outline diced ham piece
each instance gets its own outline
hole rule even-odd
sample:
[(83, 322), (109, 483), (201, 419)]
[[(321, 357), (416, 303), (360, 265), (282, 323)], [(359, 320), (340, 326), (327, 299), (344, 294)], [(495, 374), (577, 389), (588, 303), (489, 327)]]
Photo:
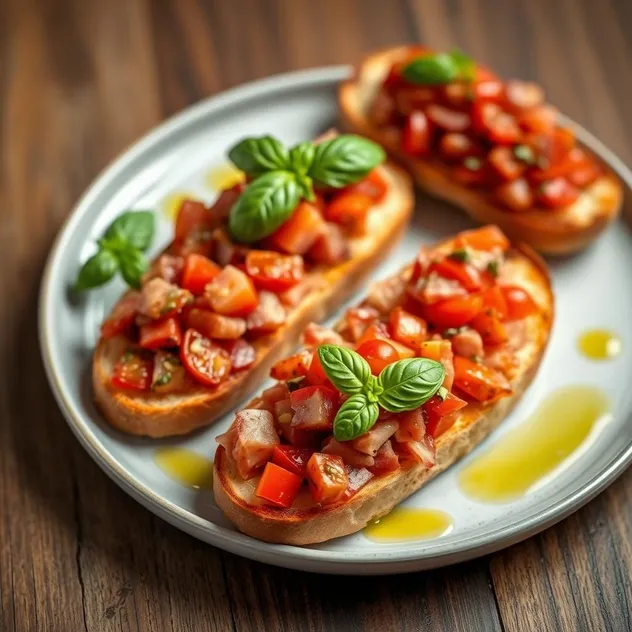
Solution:
[(399, 427), (395, 433), (394, 437), (396, 441), (400, 442), (413, 441), (418, 441), (422, 439), (426, 433), (425, 419), (421, 408), (416, 410), (400, 413), (396, 416), (399, 422)]
[(358, 451), (351, 447), (350, 442), (340, 442), (332, 437), (325, 444), (325, 446), (322, 450), (323, 453), (336, 455), (341, 457), (345, 463), (356, 468), (372, 467), (375, 462), (374, 457)]
[(484, 352), (484, 347), (481, 335), (478, 331), (468, 328), (458, 333), (451, 338), (453, 352), (458, 355), (470, 358), (483, 356)]
[(290, 401), (294, 413), (291, 425), (302, 430), (319, 431), (330, 431), (333, 427), (333, 421), (340, 406), (339, 392), (324, 386), (307, 386), (290, 393)]
[(258, 296), (259, 302), (256, 308), (247, 316), (247, 329), (250, 334), (257, 335), (263, 335), (271, 333), (275, 331), (286, 322), (286, 311), (279, 299), (274, 293), (266, 291), (261, 291)]
[(213, 260), (221, 266), (225, 266), (231, 264), (235, 265), (244, 262), (248, 249), (242, 246), (238, 246), (232, 242), (229, 236), (224, 228), (217, 228), (212, 233), (211, 238), (213, 253)]
[(311, 247), (307, 255), (313, 262), (331, 266), (340, 263), (348, 258), (349, 252), (349, 248), (348, 243), (340, 226), (334, 223), (328, 222), (324, 232)]
[(290, 394), (289, 388), (285, 382), (280, 382), (263, 391), (261, 395), (261, 398), (264, 402), (268, 410), (272, 411), (277, 403), (285, 400), (289, 400)]
[(193, 298), (192, 294), (188, 291), (168, 282), (161, 278), (154, 278), (143, 286), (141, 292), (141, 299), (139, 311), (142, 315), (152, 319), (156, 319), (161, 318), (170, 313), (180, 311), (185, 304), (192, 302)]
[(367, 305), (348, 309), (345, 315), (344, 322), (345, 329), (353, 341), (357, 341), (364, 333), (368, 326), (378, 320), (380, 313), (373, 307)]
[(370, 286), (366, 302), (370, 306), (375, 308), (382, 314), (388, 314), (400, 303), (405, 295), (407, 286), (407, 281), (402, 275), (396, 275), (387, 279), (374, 283)]
[(398, 454), (394, 450), (391, 440), (389, 438), (378, 451), (375, 457), (375, 465), (368, 469), (375, 475), (380, 475), (400, 469)]
[(346, 346), (344, 341), (341, 335), (331, 329), (315, 323), (309, 323), (305, 329), (303, 335), (303, 344), (306, 346), (318, 346), (324, 344), (330, 344), (342, 346)]
[(356, 468), (346, 464), (345, 468), (348, 478), (348, 485), (346, 493), (346, 497), (350, 498), (369, 482), (374, 476), (370, 471), (365, 468)]
[(392, 436), (396, 433), (399, 427), (399, 420), (392, 418), (381, 422), (377, 422), (368, 432), (349, 442), (354, 449), (367, 455), (375, 456), (384, 443)]
[(436, 454), (434, 440), (430, 435), (426, 435), (421, 441), (410, 441), (396, 444), (395, 448), (400, 457), (404, 461), (412, 461), (423, 464), (428, 469), (432, 468), (436, 462)]
[(432, 304), (448, 298), (467, 295), (467, 291), (458, 281), (442, 277), (435, 272), (431, 272), (426, 278), (422, 277), (410, 284), (408, 290), (412, 297), (425, 304)]
[(227, 433), (220, 435), (216, 440), (219, 444), (225, 447), (228, 455), (235, 465), (238, 472), (242, 478), (247, 479), (255, 475), (259, 469), (265, 465), (271, 458), (275, 446), (281, 444), (275, 429), (272, 415), (268, 410), (248, 409), (238, 412), (232, 426)]
[(184, 258), (180, 256), (175, 256), (167, 254), (163, 254), (151, 264), (149, 268), (142, 277), (142, 285), (154, 278), (161, 278), (170, 283), (178, 283), (184, 266)]

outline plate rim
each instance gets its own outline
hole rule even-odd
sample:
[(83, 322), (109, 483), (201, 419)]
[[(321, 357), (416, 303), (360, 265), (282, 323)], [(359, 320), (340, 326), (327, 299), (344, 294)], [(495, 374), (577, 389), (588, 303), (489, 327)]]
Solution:
[[(380, 574), (406, 572), (432, 568), (470, 559), (504, 548), (539, 532), (561, 520), (588, 502), (619, 476), (632, 461), (632, 442), (622, 448), (587, 482), (552, 505), (541, 509), (519, 524), (497, 528), (452, 545), (451, 550), (429, 553), (418, 550), (397, 550), (387, 546), (378, 554), (364, 552), (330, 551), (263, 542), (237, 531), (220, 526), (164, 498), (142, 483), (117, 460), (94, 435), (90, 427), (92, 420), (75, 412), (54, 364), (48, 327), (54, 290), (53, 280), (59, 253), (82, 216), (89, 212), (93, 201), (107, 185), (148, 149), (160, 141), (206, 117), (242, 101), (284, 91), (303, 89), (323, 84), (336, 84), (351, 75), (352, 66), (336, 65), (282, 73), (247, 83), (208, 97), (167, 118), (115, 157), (87, 187), (60, 228), (49, 253), (42, 278), (39, 295), (38, 330), (41, 355), (47, 377), (57, 404), (74, 435), (103, 471), (120, 487), (146, 508), (180, 529), (208, 543), (230, 552), (273, 565), (310, 571), (346, 574)], [(573, 125), (579, 139), (596, 153), (619, 177), (628, 190), (632, 190), (632, 173), (616, 155), (585, 129), (566, 117), (562, 117), (563, 122)]]

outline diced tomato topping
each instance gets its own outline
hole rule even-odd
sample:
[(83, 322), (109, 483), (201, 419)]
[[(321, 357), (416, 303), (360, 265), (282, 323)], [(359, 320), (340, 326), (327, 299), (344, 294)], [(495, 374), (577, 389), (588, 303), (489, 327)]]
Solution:
[(248, 368), (255, 362), (257, 354), (255, 348), (249, 343), (241, 338), (239, 339), (226, 341), (223, 345), (230, 354), (231, 368), (232, 371), (236, 371)]
[(278, 249), (286, 253), (302, 255), (306, 253), (321, 235), (327, 231), (326, 222), (317, 206), (306, 201), (301, 201), (291, 217), (275, 232), (269, 237), (269, 241)]
[(514, 286), (501, 286), (500, 289), (505, 299), (507, 308), (507, 314), (506, 319), (509, 321), (518, 320), (539, 312), (537, 305), (527, 291), (520, 287)]
[(398, 306), (391, 313), (389, 319), (389, 328), (391, 336), (394, 340), (403, 344), (413, 349), (420, 349), (427, 336), (427, 325), (424, 320), (406, 311), (402, 307)]
[(522, 133), (519, 124), (514, 116), (504, 111), (498, 104), (487, 101), (476, 101), (473, 106), (472, 119), (474, 128), (477, 132), (486, 137), (492, 142), (496, 144), (512, 144), (520, 141)]
[(445, 377), (442, 386), (449, 390), (452, 388), (454, 377), (454, 370), (452, 345), (450, 340), (433, 340), (422, 343), (421, 350), (421, 356), (430, 359), (443, 363), (445, 371)]
[(186, 371), (178, 356), (168, 351), (162, 350), (158, 350), (155, 355), (151, 385), (151, 391), (158, 393), (171, 393), (185, 390), (189, 387), (190, 382), (187, 378)]
[(282, 381), (287, 381), (306, 376), (312, 362), (313, 352), (309, 350), (302, 350), (297, 353), (281, 360), (274, 364), (269, 375), (274, 379)]
[(348, 479), (342, 458), (337, 456), (320, 453), (314, 453), (311, 457), (307, 465), (307, 475), (311, 494), (314, 501), (318, 503), (326, 504), (335, 502), (343, 497), (348, 486)]
[(479, 332), (469, 327), (462, 328), (449, 338), (452, 345), (452, 349), (455, 354), (467, 357), (482, 357), (484, 354), (484, 349), (483, 340)]
[(204, 309), (193, 308), (188, 313), (185, 320), (187, 328), (194, 329), (208, 338), (217, 339), (234, 340), (239, 338), (246, 332), (246, 323), (243, 318), (239, 318), (221, 315)]
[(481, 310), (483, 306), (483, 300), (480, 294), (471, 294), (466, 296), (458, 296), (432, 304), (425, 305), (423, 311), (425, 319), (437, 327), (442, 328), (453, 328), (460, 327), (469, 323)]
[(179, 312), (194, 300), (190, 292), (166, 281), (161, 278), (153, 278), (142, 286), (139, 313), (151, 319), (160, 319)]
[(599, 176), (601, 172), (598, 166), (593, 160), (585, 164), (575, 167), (575, 169), (568, 174), (567, 178), (573, 185), (581, 189), (586, 187), (593, 183)]
[(442, 157), (447, 160), (461, 160), (469, 156), (479, 156), (481, 152), (480, 146), (474, 142), (472, 138), (462, 133), (449, 132), (443, 135), (439, 143), (439, 152)]
[(373, 169), (365, 178), (354, 184), (345, 187), (344, 191), (350, 193), (358, 193), (369, 196), (374, 202), (379, 202), (384, 199), (388, 191), (388, 184), (379, 169)]
[(500, 229), (494, 225), (489, 225), (480, 228), (460, 233), (456, 239), (456, 247), (463, 247), (468, 246), (475, 250), (488, 251), (493, 251), (497, 249), (504, 252), (509, 249), (510, 243), (508, 239)]
[(560, 177), (542, 183), (537, 193), (537, 201), (548, 208), (554, 208), (567, 207), (576, 201), (580, 193), (578, 189), (565, 178)]
[(314, 451), (306, 448), (298, 448), (293, 446), (283, 445), (279, 445), (274, 448), (272, 458), (272, 462), (285, 469), (299, 476), (304, 477), (307, 475), (307, 464)]
[(276, 294), (266, 291), (261, 291), (258, 298), (259, 302), (257, 306), (247, 317), (247, 329), (249, 334), (255, 336), (266, 335), (274, 332), (285, 323), (287, 315), (285, 309)]
[(508, 80), (505, 86), (505, 93), (508, 103), (515, 108), (522, 110), (529, 109), (540, 105), (544, 99), (544, 93), (541, 87), (534, 83), (516, 80)]
[(501, 320), (493, 309), (489, 308), (485, 308), (471, 321), (470, 326), (477, 331), (478, 331), (485, 345), (493, 346), (502, 344), (508, 340), (507, 331)]
[(461, 399), (452, 393), (448, 393), (447, 397), (443, 400), (436, 395), (423, 405), (423, 409), (427, 420), (426, 429), (427, 433), (436, 439), (454, 425), (457, 417), (455, 413), (466, 406), (467, 402)]
[(297, 255), (287, 256), (271, 251), (251, 250), (246, 257), (246, 272), (253, 280), (257, 288), (271, 291), (276, 293), (285, 291), (300, 282), (304, 273), (303, 258)]
[(340, 346), (345, 344), (341, 335), (332, 329), (315, 323), (308, 324), (303, 333), (302, 339), (305, 346), (317, 346), (323, 344), (332, 344)]
[(131, 291), (123, 296), (114, 307), (111, 313), (101, 326), (101, 337), (106, 340), (118, 335), (125, 333), (134, 325), (137, 312), (140, 305), (141, 297), (138, 292)]
[(218, 220), (224, 220), (228, 218), (231, 209), (237, 201), (238, 197), (247, 189), (247, 183), (243, 181), (237, 183), (229, 188), (222, 190), (210, 210), (211, 215)]
[(217, 276), (221, 269), (212, 261), (203, 255), (191, 253), (185, 259), (180, 285), (195, 295), (200, 295), (204, 293), (205, 286)]
[(534, 196), (527, 181), (523, 178), (519, 178), (512, 181), (503, 183), (494, 190), (494, 196), (505, 206), (513, 211), (525, 211), (531, 208), (534, 202)]
[(356, 352), (365, 359), (371, 368), (372, 374), (377, 375), (387, 366), (399, 360), (400, 356), (392, 344), (383, 340), (376, 339), (366, 341), (357, 347)]
[(482, 285), (481, 274), (475, 267), (469, 264), (449, 256), (431, 263), (430, 271), (436, 271), (440, 276), (457, 281), (469, 292), (474, 292), (480, 290)]
[(430, 145), (430, 127), (428, 119), (422, 110), (415, 110), (407, 118), (403, 130), (401, 143), (403, 152), (413, 156), (420, 156), (424, 155), (429, 151)]
[(452, 169), (452, 174), (455, 180), (464, 185), (474, 187), (483, 186), (489, 183), (490, 177), (489, 169), (486, 163), (481, 159), (474, 157), (468, 157)]
[(188, 372), (200, 383), (207, 386), (216, 386), (230, 373), (231, 367), (230, 355), (226, 350), (214, 343), (209, 339), (193, 329), (188, 329), (185, 334), (183, 343), (181, 347), (181, 359)]
[(176, 219), (174, 240), (181, 243), (195, 231), (207, 230), (213, 225), (213, 218), (207, 207), (201, 201), (190, 199), (186, 199), (182, 201)]
[(287, 508), (291, 507), (300, 489), (302, 482), (301, 476), (287, 470), (272, 462), (268, 462), (261, 477), (256, 490), (255, 495), (276, 506)]
[(504, 87), (501, 81), (493, 78), (478, 80), (474, 87), (474, 100), (480, 102), (484, 101), (499, 102), (504, 98)]
[(518, 120), (521, 127), (526, 133), (549, 134), (555, 129), (558, 117), (558, 110), (554, 107), (548, 104), (544, 104), (536, 107), (530, 108), (518, 114)]
[(426, 115), (431, 123), (444, 130), (450, 132), (463, 132), (469, 128), (471, 124), (471, 120), (469, 114), (447, 108), (438, 104), (431, 104), (426, 109)]
[(378, 451), (374, 458), (374, 465), (368, 468), (370, 472), (377, 476), (389, 473), (400, 469), (399, 459), (398, 456), (394, 450), (391, 440), (387, 440)]
[(280, 430), (283, 437), (293, 446), (303, 448), (307, 448), (312, 450), (316, 450), (320, 448), (324, 434), (323, 432), (316, 432), (309, 430), (298, 428), (289, 424), (281, 426)]
[(139, 330), (139, 343), (141, 347), (148, 349), (154, 349), (173, 347), (179, 347), (182, 340), (182, 333), (179, 321), (175, 318), (168, 318), (158, 321), (152, 321), (142, 325)]
[(124, 352), (115, 364), (112, 375), (111, 381), (113, 386), (122, 389), (129, 389), (141, 391), (148, 390), (151, 384), (153, 368), (153, 355), (146, 351), (130, 349)]
[(315, 431), (330, 431), (333, 427), (333, 421), (340, 406), (340, 399), (339, 394), (336, 390), (320, 385), (301, 388), (290, 393), (290, 400), (293, 411), (292, 426), (299, 429)]
[(455, 374), (454, 385), (469, 397), (483, 403), (491, 402), (508, 395), (513, 391), (506, 377), (500, 372), (461, 356), (454, 356), (454, 362)]
[(354, 341), (358, 340), (362, 336), (369, 325), (375, 322), (379, 319), (379, 312), (374, 308), (370, 306), (350, 307), (345, 314), (344, 320), (345, 322), (345, 330), (350, 338)]
[(511, 181), (516, 179), (522, 175), (526, 169), (526, 164), (522, 161), (516, 158), (512, 148), (505, 146), (496, 146), (489, 153), (487, 158), (490, 166), (495, 174), (503, 181)]
[(331, 222), (327, 222), (324, 231), (310, 248), (306, 255), (310, 260), (316, 263), (332, 266), (342, 262), (348, 258), (349, 250), (348, 241), (341, 227), (336, 224)]
[(413, 441), (421, 440), (426, 433), (426, 428), (424, 416), (421, 408), (397, 414), (396, 417), (399, 422), (399, 426), (395, 434), (395, 438), (398, 442)]
[(344, 190), (334, 196), (325, 209), (325, 217), (329, 221), (345, 225), (353, 224), (364, 220), (374, 201), (368, 194)]
[(242, 271), (232, 265), (228, 265), (206, 286), (205, 294), (213, 310), (220, 314), (231, 316), (244, 316), (250, 313), (257, 307), (258, 301), (257, 293), (251, 279)]
[(306, 376), (306, 383), (312, 386), (324, 385), (333, 388), (333, 386), (323, 368), (318, 355), (317, 351), (314, 351), (310, 366)]
[(496, 316), (501, 320), (505, 320), (508, 313), (508, 307), (506, 298), (500, 286), (493, 286), (483, 292), (484, 309), (492, 309), (495, 316)]

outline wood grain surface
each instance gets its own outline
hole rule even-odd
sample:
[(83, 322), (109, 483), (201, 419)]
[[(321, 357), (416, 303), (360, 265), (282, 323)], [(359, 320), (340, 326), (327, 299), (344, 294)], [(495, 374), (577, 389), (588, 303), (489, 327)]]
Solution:
[(632, 162), (632, 36), (632, 4), (625, 0), (0, 0), (0, 481), (0, 631), (247, 631), (251, 630), (458, 631), (632, 631), (632, 471), (578, 513), (540, 535), (493, 556), (441, 570), (398, 577), (354, 579), (310, 575), (252, 563), (195, 541), (144, 510), (107, 479), (70, 434), (53, 400), (40, 362), (36, 332), (37, 291), (43, 264), (53, 238), (83, 189), (119, 152), (162, 119), (201, 98), (245, 81), (296, 68), (354, 61), (375, 47), (416, 40), (441, 48), (459, 46), (505, 75), (541, 81), (552, 101), (599, 136), (628, 163)]

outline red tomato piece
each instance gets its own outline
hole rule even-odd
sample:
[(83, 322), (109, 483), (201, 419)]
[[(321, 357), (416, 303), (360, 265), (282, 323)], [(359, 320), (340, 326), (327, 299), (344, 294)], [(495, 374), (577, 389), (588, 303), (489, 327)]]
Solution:
[(310, 366), (306, 376), (306, 381), (308, 385), (315, 386), (322, 385), (334, 388), (323, 368), (318, 355), (317, 351), (314, 351)]
[(426, 427), (427, 433), (436, 439), (450, 428), (456, 420), (456, 412), (466, 406), (467, 402), (449, 392), (447, 397), (443, 400), (436, 395), (423, 405), (423, 409), (427, 420)]
[(248, 368), (255, 362), (257, 354), (255, 348), (245, 340), (241, 339), (226, 341), (223, 345), (230, 354), (231, 366), (231, 371), (236, 371)]
[(476, 131), (490, 140), (493, 144), (513, 144), (520, 141), (522, 133), (519, 125), (515, 117), (502, 109), (498, 104), (487, 101), (478, 101), (474, 103), (472, 116), (473, 126)]
[(299, 476), (304, 477), (307, 475), (307, 464), (314, 451), (308, 448), (301, 448), (285, 445), (275, 446), (272, 458), (272, 462), (285, 469)]
[(500, 287), (501, 286), (493, 286), (485, 291), (483, 294), (484, 309), (491, 309), (496, 316), (501, 320), (505, 320), (508, 313), (507, 301)]
[(336, 194), (325, 208), (325, 216), (328, 221), (343, 225), (348, 225), (363, 221), (374, 202), (373, 198), (364, 193), (343, 190), (342, 192)]
[(588, 160), (587, 162), (574, 168), (567, 176), (568, 180), (575, 186), (582, 189), (590, 185), (600, 176), (601, 172), (600, 168), (594, 161)]
[(448, 340), (433, 340), (422, 343), (420, 354), (423, 357), (434, 360), (443, 364), (445, 371), (445, 377), (442, 386), (449, 390), (452, 388), (454, 377), (453, 351), (451, 342)]
[(272, 462), (268, 462), (265, 467), (256, 489), (255, 495), (276, 506), (287, 508), (291, 507), (300, 489), (302, 482), (301, 476), (287, 470)]
[(508, 395), (512, 393), (511, 385), (503, 374), (482, 364), (477, 363), (461, 356), (455, 356), (454, 360), (455, 376), (454, 385), (469, 397), (483, 403), (491, 402)]
[(325, 232), (316, 240), (305, 256), (311, 261), (329, 266), (333, 266), (346, 260), (349, 255), (349, 246), (348, 241), (341, 227), (337, 224), (328, 221), (325, 226)]
[(541, 87), (532, 82), (516, 80), (508, 80), (505, 85), (505, 93), (508, 103), (514, 108), (521, 110), (529, 109), (541, 105), (544, 99), (544, 93)]
[(471, 119), (469, 114), (451, 109), (438, 104), (430, 104), (425, 111), (427, 117), (432, 124), (448, 132), (463, 132), (469, 128), (471, 124)]
[(206, 386), (217, 386), (231, 371), (231, 362), (229, 353), (224, 349), (193, 329), (188, 329), (185, 334), (183, 343), (180, 351), (181, 359), (189, 374), (202, 384)]
[(482, 281), (480, 272), (474, 267), (467, 263), (459, 261), (456, 259), (448, 256), (440, 260), (433, 262), (430, 267), (430, 271), (436, 271), (441, 277), (457, 281), (469, 292), (474, 292), (480, 290), (482, 286)]
[(326, 223), (318, 207), (314, 204), (305, 201), (301, 201), (291, 217), (276, 231), (268, 238), (275, 248), (287, 253), (303, 255), (307, 252), (320, 236), (326, 232)]
[(522, 319), (534, 314), (538, 313), (539, 310), (537, 305), (527, 291), (520, 287), (516, 286), (501, 286), (500, 289), (505, 299), (507, 308), (506, 320), (510, 321)]
[(455, 240), (455, 248), (461, 248), (468, 246), (475, 250), (479, 250), (488, 252), (498, 249), (504, 252), (509, 249), (510, 243), (508, 239), (500, 229), (494, 225), (489, 225), (480, 228), (460, 233)]
[(419, 408), (414, 410), (396, 414), (394, 418), (399, 422), (399, 426), (394, 436), (395, 440), (399, 442), (412, 441), (420, 441), (426, 433), (426, 429), (424, 415), (422, 409)]
[(221, 315), (204, 309), (193, 308), (188, 313), (185, 319), (186, 327), (197, 331), (207, 338), (227, 340), (234, 340), (239, 338), (246, 332), (246, 323), (243, 318), (239, 318)]
[(455, 165), (452, 169), (452, 175), (456, 181), (466, 186), (470, 186), (474, 187), (487, 185), (490, 178), (490, 172), (487, 164), (480, 159), (472, 156), (468, 156), (459, 164)]
[(544, 104), (533, 108), (528, 109), (518, 114), (518, 120), (521, 127), (526, 133), (546, 134), (550, 134), (556, 127), (558, 116), (558, 110), (554, 107), (548, 104)]
[(431, 132), (429, 122), (424, 112), (420, 110), (415, 110), (407, 118), (403, 129), (401, 143), (403, 151), (407, 154), (414, 156), (421, 156), (427, 154), (430, 148)]
[(494, 196), (506, 207), (513, 211), (519, 212), (529, 210), (533, 205), (534, 201), (534, 197), (528, 182), (523, 178), (518, 178), (512, 181), (506, 182), (499, 186), (494, 191)]
[(125, 333), (133, 326), (141, 300), (140, 294), (132, 291), (124, 295), (115, 305), (111, 313), (101, 326), (101, 337), (106, 340), (118, 335)]
[(400, 465), (398, 455), (394, 450), (391, 440), (387, 440), (379, 449), (374, 458), (374, 465), (368, 468), (370, 472), (377, 476), (389, 473), (400, 469)]
[(507, 341), (508, 337), (506, 329), (501, 320), (492, 308), (485, 308), (470, 322), (470, 326), (480, 334), (484, 344), (490, 346), (499, 345)]
[(348, 479), (342, 458), (337, 456), (320, 453), (314, 453), (308, 462), (307, 467), (307, 474), (310, 492), (314, 501), (318, 503), (326, 504), (335, 502), (340, 499), (344, 495), (348, 485)]
[(333, 427), (333, 421), (340, 406), (340, 399), (339, 394), (336, 390), (320, 385), (301, 388), (290, 393), (290, 403), (294, 412), (291, 423), (294, 428), (313, 431), (330, 431)]
[(351, 193), (357, 193), (369, 196), (375, 203), (382, 201), (385, 197), (388, 191), (388, 184), (384, 177), (381, 174), (380, 170), (376, 168), (371, 171), (367, 176), (358, 182), (344, 188), (344, 192)]
[(191, 292), (195, 295), (200, 295), (204, 293), (205, 286), (220, 273), (221, 268), (208, 258), (200, 254), (190, 253), (185, 259), (180, 285)]
[(496, 102), (497, 103), (504, 99), (504, 85), (500, 80), (492, 78), (487, 78), (478, 80), (474, 86), (474, 100), (479, 102), (484, 101)]
[(151, 384), (153, 369), (153, 355), (145, 351), (128, 349), (121, 356), (116, 363), (113, 370), (111, 381), (113, 386), (117, 388), (143, 391), (148, 390)]
[(198, 232), (201, 230), (209, 229), (213, 223), (213, 217), (203, 202), (191, 199), (186, 199), (182, 201), (176, 219), (174, 240), (177, 242), (182, 242), (188, 238), (194, 231)]
[(372, 374), (377, 375), (387, 366), (399, 360), (400, 356), (392, 344), (383, 340), (368, 340), (356, 348), (356, 352), (365, 359), (371, 368)]
[(557, 208), (566, 207), (574, 203), (578, 198), (580, 191), (564, 177), (559, 177), (542, 183), (537, 193), (537, 201), (547, 208)]
[(366, 328), (363, 334), (357, 341), (357, 346), (361, 346), (364, 342), (377, 339), (386, 339), (390, 338), (387, 326), (383, 322), (378, 322), (370, 325)]
[(142, 325), (139, 329), (139, 343), (141, 347), (154, 350), (161, 348), (176, 347), (180, 346), (182, 339), (182, 332), (180, 324), (177, 318), (167, 318), (157, 321), (151, 321)]
[(345, 314), (345, 328), (352, 340), (356, 341), (362, 336), (369, 325), (379, 320), (379, 312), (374, 307), (368, 306), (357, 307), (349, 308)]
[(469, 323), (481, 310), (483, 306), (483, 300), (480, 294), (472, 294), (465, 296), (457, 296), (431, 304), (424, 305), (424, 316), (427, 321), (440, 328), (453, 328), (460, 327)]
[(309, 350), (302, 350), (297, 353), (281, 360), (274, 364), (269, 375), (273, 378), (280, 381), (287, 381), (306, 376), (312, 362), (313, 352)]
[(413, 349), (420, 349), (427, 336), (427, 325), (424, 320), (410, 313), (398, 306), (391, 313), (389, 319), (389, 328), (391, 336), (394, 340), (399, 342)]
[(271, 291), (277, 293), (285, 291), (299, 283), (303, 277), (304, 271), (304, 263), (302, 257), (298, 255), (285, 256), (273, 251), (250, 250), (246, 256), (246, 272), (253, 280), (257, 288)]
[(242, 271), (232, 265), (228, 265), (206, 286), (205, 293), (211, 307), (216, 313), (232, 316), (245, 316), (254, 310), (258, 304), (257, 292), (251, 279)]
[(512, 148), (505, 146), (496, 146), (488, 153), (488, 162), (494, 173), (501, 179), (505, 181), (511, 181), (520, 177), (526, 169), (526, 164), (522, 161), (518, 160), (515, 155)]
[(481, 147), (470, 137), (462, 133), (451, 132), (443, 135), (439, 143), (439, 152), (442, 158), (446, 160), (461, 160), (469, 156), (481, 156)]

